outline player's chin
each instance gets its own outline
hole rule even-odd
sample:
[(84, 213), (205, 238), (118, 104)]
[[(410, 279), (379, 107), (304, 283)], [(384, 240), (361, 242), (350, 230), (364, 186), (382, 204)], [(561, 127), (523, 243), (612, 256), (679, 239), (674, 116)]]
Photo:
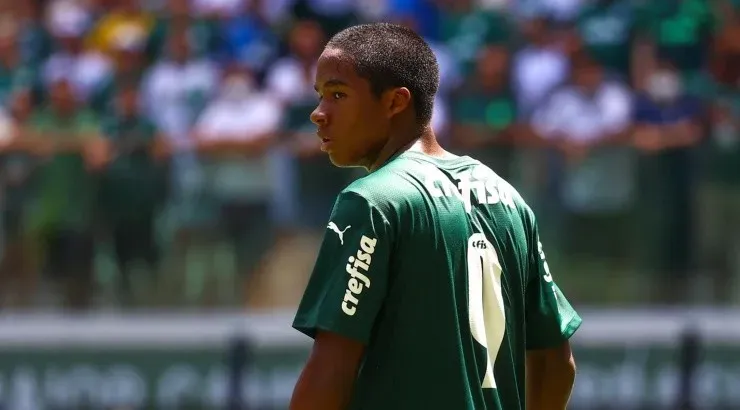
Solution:
[(358, 161), (347, 155), (342, 155), (344, 154), (340, 151), (329, 150), (328, 153), (329, 158), (332, 164), (337, 167), (353, 167), (357, 166)]

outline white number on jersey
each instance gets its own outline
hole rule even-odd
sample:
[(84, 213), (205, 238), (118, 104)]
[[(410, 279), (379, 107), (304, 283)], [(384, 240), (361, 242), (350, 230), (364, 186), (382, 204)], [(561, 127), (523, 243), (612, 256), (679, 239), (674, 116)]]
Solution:
[(474, 339), (486, 349), (487, 359), (485, 376), (482, 383), (482, 388), (495, 388), (496, 384), (493, 372), (493, 367), (504, 336), (505, 324), (505, 314), (501, 283), (502, 268), (495, 250), (484, 234), (476, 233), (471, 236), (468, 241), (467, 256), (469, 312), (469, 319), (471, 331)]

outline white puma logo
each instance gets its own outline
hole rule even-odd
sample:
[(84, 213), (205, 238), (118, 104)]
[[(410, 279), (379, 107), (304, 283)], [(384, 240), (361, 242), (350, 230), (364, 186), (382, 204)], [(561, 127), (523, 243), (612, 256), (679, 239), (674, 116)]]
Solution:
[(333, 222), (329, 222), (327, 228), (335, 232), (339, 237), (341, 245), (343, 245), (343, 235), (351, 226), (352, 225), (348, 225), (344, 230), (340, 230), (337, 225)]

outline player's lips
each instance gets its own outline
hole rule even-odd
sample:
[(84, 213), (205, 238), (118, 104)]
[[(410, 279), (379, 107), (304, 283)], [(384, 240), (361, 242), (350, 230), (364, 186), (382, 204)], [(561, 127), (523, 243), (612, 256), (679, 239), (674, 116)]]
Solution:
[(328, 149), (332, 141), (332, 140), (328, 138), (322, 133), (317, 133), (317, 134), (321, 141), (321, 147), (320, 147), (322, 151), (327, 152)]

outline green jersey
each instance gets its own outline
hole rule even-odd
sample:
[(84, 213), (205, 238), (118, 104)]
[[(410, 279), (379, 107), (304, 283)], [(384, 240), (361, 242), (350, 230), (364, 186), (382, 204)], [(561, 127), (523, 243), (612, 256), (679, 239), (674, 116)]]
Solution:
[(333, 332), (366, 344), (366, 352), (356, 383), (350, 409), (416, 410), (456, 410), (525, 409), (525, 350), (554, 347), (566, 341), (582, 322), (554, 282), (545, 261), (533, 213), (512, 187), (483, 164), (468, 157), (435, 158), (416, 152), (403, 152), (374, 172), (354, 182), (338, 196), (312, 275), (292, 326), (313, 338), (318, 330)]

